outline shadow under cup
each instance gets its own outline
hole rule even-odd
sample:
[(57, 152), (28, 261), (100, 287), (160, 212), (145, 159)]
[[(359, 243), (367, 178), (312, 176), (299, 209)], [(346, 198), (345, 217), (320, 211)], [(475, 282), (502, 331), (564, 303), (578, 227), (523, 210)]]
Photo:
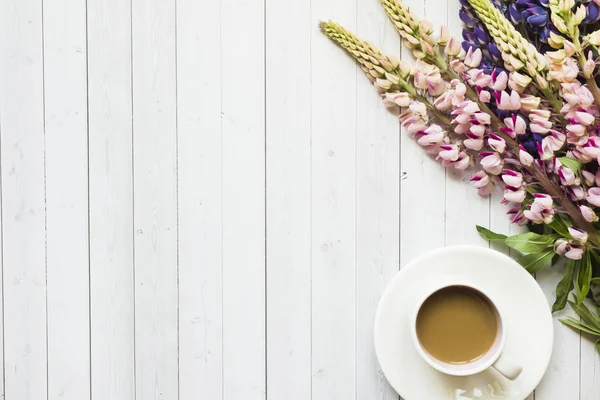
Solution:
[(504, 327), (500, 313), (492, 300), (481, 290), (471, 285), (465, 284), (455, 284), (438, 288), (427, 295), (418, 305), (413, 326), (413, 334), (418, 351), (429, 364), (436, 369), (449, 375), (462, 376), (472, 375), (491, 367), (501, 355), (505, 341)]

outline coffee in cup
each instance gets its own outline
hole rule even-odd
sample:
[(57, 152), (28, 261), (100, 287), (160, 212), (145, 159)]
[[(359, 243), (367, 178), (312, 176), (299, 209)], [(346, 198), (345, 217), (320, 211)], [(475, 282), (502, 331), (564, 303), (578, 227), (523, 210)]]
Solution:
[(516, 379), (521, 372), (521, 368), (512, 362), (502, 353), (506, 339), (506, 335), (501, 315), (493, 300), (481, 289), (467, 283), (460, 282), (433, 288), (418, 304), (413, 322), (413, 337), (418, 351), (431, 366), (447, 374), (459, 376), (471, 375), (492, 367), (511, 380)]

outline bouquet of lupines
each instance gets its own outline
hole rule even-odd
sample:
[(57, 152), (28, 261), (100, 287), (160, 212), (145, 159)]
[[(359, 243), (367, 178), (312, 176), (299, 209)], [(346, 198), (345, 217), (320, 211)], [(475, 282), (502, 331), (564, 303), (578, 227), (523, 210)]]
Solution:
[[(563, 323), (600, 337), (600, 310), (593, 314), (583, 302), (587, 297), (600, 306), (600, 111), (600, 90), (597, 84), (600, 32), (596, 23), (600, 17), (597, 3), (570, 0), (462, 0), (460, 17), (466, 24), (462, 41), (450, 37), (447, 28), (442, 27), (436, 36), (430, 23), (417, 17), (399, 0), (379, 0), (404, 42), (416, 59), (412, 65), (381, 53), (377, 48), (334, 22), (321, 22), (322, 31), (355, 58), (381, 95), (386, 106), (399, 108), (399, 119), (406, 132), (445, 167), (473, 171), (470, 181), (481, 196), (487, 196), (500, 186), (512, 222), (529, 227), (529, 232), (508, 237), (477, 226), (478, 231), (489, 240), (500, 241), (524, 254), (518, 260), (529, 272), (534, 273), (564, 257), (568, 260), (563, 279), (558, 283), (553, 311), (564, 309), (572, 292), (571, 306), (582, 319), (568, 318)], [(600, 352), (600, 338), (596, 346)]]

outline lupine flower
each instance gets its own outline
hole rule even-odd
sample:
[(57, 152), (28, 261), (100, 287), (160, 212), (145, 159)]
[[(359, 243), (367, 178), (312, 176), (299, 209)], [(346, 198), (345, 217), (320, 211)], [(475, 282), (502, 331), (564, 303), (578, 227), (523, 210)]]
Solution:
[(503, 166), (503, 159), (498, 153), (494, 152), (481, 152), (480, 155), (482, 158), (480, 163), (484, 170), (490, 174), (494, 175), (498, 175), (502, 172)]
[(580, 260), (583, 255), (583, 247), (580, 243), (566, 240), (567, 239), (560, 238), (555, 242), (554, 249), (555, 252), (560, 255), (564, 255), (568, 258), (574, 260)]
[(596, 213), (589, 207), (584, 205), (579, 205), (579, 209), (585, 219), (589, 222), (595, 222), (599, 219)]
[(518, 203), (522, 203), (526, 197), (526, 193), (524, 189), (520, 186), (519, 188), (508, 185), (504, 187), (504, 199), (509, 202)]
[(483, 171), (478, 171), (470, 180), (474, 187), (478, 189), (478, 194), (482, 196), (488, 195), (492, 193), (494, 189), (494, 185), (488, 174)]
[(588, 190), (588, 194), (586, 199), (588, 203), (589, 203), (595, 206), (600, 207), (600, 187), (593, 187)]
[(579, 228), (569, 227), (568, 230), (569, 234), (571, 235), (574, 240), (582, 244), (586, 243), (588, 239), (588, 233)]
[(529, 210), (524, 210), (524, 216), (528, 219), (534, 224), (538, 224), (542, 223), (547, 224), (551, 223), (554, 219), (555, 210), (553, 206), (553, 200), (548, 194), (534, 193), (534, 200)]

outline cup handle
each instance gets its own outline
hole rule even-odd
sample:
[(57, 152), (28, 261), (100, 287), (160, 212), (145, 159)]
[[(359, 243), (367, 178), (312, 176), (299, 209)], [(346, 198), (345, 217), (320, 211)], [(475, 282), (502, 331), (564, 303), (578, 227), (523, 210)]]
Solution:
[(493, 368), (508, 379), (510, 380), (514, 380), (518, 378), (522, 371), (522, 367), (519, 366), (502, 353), (500, 356), (492, 366)]

